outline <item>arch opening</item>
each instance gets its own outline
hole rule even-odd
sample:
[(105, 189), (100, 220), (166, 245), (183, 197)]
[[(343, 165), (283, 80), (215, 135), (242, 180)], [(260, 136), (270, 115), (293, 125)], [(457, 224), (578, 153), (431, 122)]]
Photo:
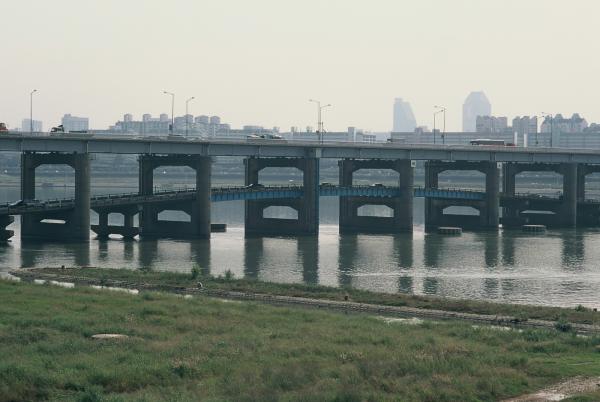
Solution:
[(262, 210), (263, 218), (280, 219), (298, 219), (298, 211), (292, 207), (286, 206), (270, 206)]
[(364, 217), (377, 217), (394, 218), (394, 210), (388, 206), (384, 205), (377, 205), (367, 204), (361, 206), (357, 208), (357, 216)]
[(465, 190), (485, 191), (486, 187), (486, 175), (480, 171), (468, 170), (448, 170), (441, 172), (438, 176), (438, 188), (443, 189), (452, 189), (459, 188)]
[(259, 171), (259, 183), (265, 185), (292, 185), (303, 186), (303, 172), (299, 169), (295, 167), (265, 167)]
[(480, 216), (480, 211), (477, 209), (473, 207), (467, 206), (449, 206), (443, 209), (443, 214), (446, 215), (455, 215), (476, 216)]
[(554, 172), (545, 172), (547, 171), (537, 172), (525, 171), (518, 173), (515, 177), (515, 193), (525, 195), (537, 195), (550, 198), (557, 199), (561, 197), (563, 190), (563, 178), (561, 174)]
[(352, 179), (352, 185), (368, 185), (381, 184), (387, 186), (398, 186), (400, 182), (400, 177), (399, 173), (391, 169), (377, 169), (365, 168), (354, 171)]
[(182, 222), (191, 223), (191, 216), (187, 213), (183, 211), (177, 210), (164, 210), (158, 213), (157, 220), (160, 221), (165, 221)]

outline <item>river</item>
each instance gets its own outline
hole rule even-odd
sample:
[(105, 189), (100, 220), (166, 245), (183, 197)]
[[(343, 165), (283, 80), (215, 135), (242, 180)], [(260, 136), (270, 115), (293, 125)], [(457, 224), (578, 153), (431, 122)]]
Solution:
[[(93, 239), (89, 244), (20, 242), (18, 218), (11, 228), (17, 233), (8, 244), (0, 246), (0, 271), (18, 268), (54, 266), (90, 266), (137, 269), (143, 267), (158, 270), (188, 272), (195, 264), (204, 272), (218, 275), (230, 270), (237, 277), (248, 277), (277, 282), (300, 282), (333, 286), (346, 286), (377, 291), (435, 295), (448, 297), (543, 305), (599, 307), (600, 262), (600, 230), (581, 229), (565, 230), (551, 230), (542, 235), (524, 234), (517, 230), (500, 230), (496, 232), (465, 233), (455, 237), (423, 233), (423, 198), (415, 201), (415, 230), (413, 234), (391, 235), (339, 235), (337, 226), (338, 198), (322, 197), (320, 212), (320, 235), (312, 237), (245, 238), (243, 227), (243, 202), (213, 203), (213, 222), (228, 224), (227, 233), (214, 233), (210, 241), (144, 240), (124, 241), (118, 238), (101, 241)], [(37, 190), (39, 199), (70, 196), (73, 189), (56, 186)], [(0, 191), (0, 202), (18, 199), (19, 188), (3, 187)], [(129, 191), (119, 188), (94, 189), (95, 193), (116, 193)], [(111, 223), (119, 223), (111, 214)]]

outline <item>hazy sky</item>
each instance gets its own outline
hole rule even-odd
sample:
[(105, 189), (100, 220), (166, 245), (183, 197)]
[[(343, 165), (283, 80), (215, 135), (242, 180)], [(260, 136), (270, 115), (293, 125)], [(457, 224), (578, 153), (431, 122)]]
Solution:
[(170, 98), (162, 93), (163, 88), (176, 93), (176, 115), (185, 113), (184, 100), (192, 95), (191, 114), (217, 114), (235, 127), (252, 123), (268, 127), (315, 126), (315, 106), (307, 101), (313, 97), (334, 105), (324, 115), (326, 130), (343, 130), (350, 125), (381, 132), (391, 129), (393, 99), (400, 96), (412, 104), (418, 124), (431, 126), (433, 104), (447, 106), (447, 130), (460, 130), (463, 100), (471, 90), (483, 90), (489, 98), (495, 115), (537, 114), (541, 112), (580, 113), (589, 121), (600, 121), (599, 95), (600, 47), (598, 25), (600, 0), (293, 0), (167, 0), (0, 0), (0, 119), (15, 128), (29, 113), (29, 92), (35, 87), (34, 118), (43, 120), (45, 129), (57, 124), (64, 113), (90, 117), (92, 128), (103, 128), (119, 120), (128, 111), (138, 120), (145, 111), (154, 115), (170, 111)]

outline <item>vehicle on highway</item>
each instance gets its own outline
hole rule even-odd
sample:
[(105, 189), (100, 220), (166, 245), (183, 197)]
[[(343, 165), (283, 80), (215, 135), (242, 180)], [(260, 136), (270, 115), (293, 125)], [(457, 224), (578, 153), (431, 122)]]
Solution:
[(5, 123), (1, 122), (0, 123), (0, 132), (8, 132), (8, 129)]
[(263, 189), (264, 187), (265, 186), (259, 183), (253, 183), (246, 186), (246, 188), (251, 189)]
[(513, 143), (507, 142), (503, 140), (495, 139), (474, 139), (470, 141), (470, 145), (485, 146), (515, 146), (515, 144)]
[(375, 183), (371, 184), (371, 187), (383, 187), (385, 186), (381, 183)]
[(42, 206), (43, 202), (39, 200), (35, 199), (30, 199), (26, 200), (19, 200), (9, 204), (9, 207), (14, 207), (12, 208), (19, 207), (23, 207), (21, 206), (29, 207)]
[(246, 139), (251, 140), (284, 140), (284, 139), (281, 135), (275, 134), (265, 133), (267, 134), (251, 134), (247, 136), (246, 135)]
[(334, 185), (332, 183), (328, 182), (322, 182), (320, 185), (320, 186), (325, 187), (333, 187)]

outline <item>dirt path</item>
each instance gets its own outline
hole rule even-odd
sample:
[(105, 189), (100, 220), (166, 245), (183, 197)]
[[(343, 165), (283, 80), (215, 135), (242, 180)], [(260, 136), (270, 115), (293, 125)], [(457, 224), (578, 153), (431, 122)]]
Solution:
[(584, 378), (586, 377), (575, 377), (551, 386), (550, 386), (535, 393), (521, 396), (502, 401), (503, 402), (536, 402), (559, 401), (579, 394), (596, 391), (600, 389), (600, 377)]

